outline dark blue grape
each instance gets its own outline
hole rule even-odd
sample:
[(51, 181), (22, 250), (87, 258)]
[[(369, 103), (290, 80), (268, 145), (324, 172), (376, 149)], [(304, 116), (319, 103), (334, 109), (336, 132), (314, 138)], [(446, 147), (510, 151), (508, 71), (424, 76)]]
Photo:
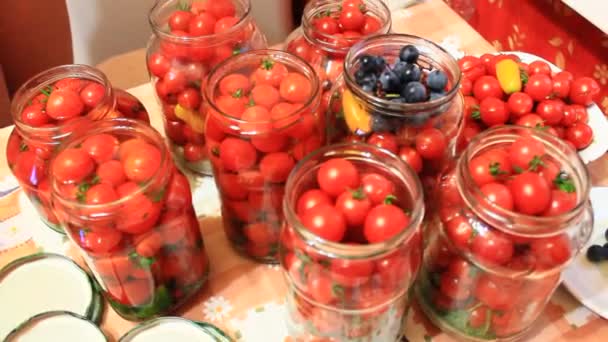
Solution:
[(394, 129), (394, 125), (392, 121), (388, 118), (382, 115), (376, 114), (372, 116), (372, 123), (371, 127), (373, 132), (389, 132), (393, 130)]
[(361, 69), (360, 69), (355, 72), (354, 76), (357, 83), (360, 84), (360, 81), (366, 76), (366, 72)]
[(431, 91), (430, 94), (430, 99), (431, 101), (434, 100), (444, 97), (446, 94), (444, 91), (436, 92)]
[(367, 73), (368, 72), (372, 72), (376, 70), (376, 61), (374, 56), (370, 55), (363, 55), (359, 57), (360, 65), (360, 70), (362, 70)]
[(402, 74), (400, 75), (402, 83), (405, 84), (410, 83), (408, 82), (420, 81), (421, 77), (421, 72), (420, 67), (416, 64), (407, 64)]
[(432, 90), (438, 92), (443, 91), (445, 88), (447, 84), (448, 80), (446, 74), (442, 71), (438, 70), (434, 70), (428, 74), (426, 81), (427, 86)]
[(597, 245), (593, 245), (588, 248), (586, 255), (588, 260), (592, 262), (599, 262), (608, 259), (608, 249), (604, 248), (603, 246)]
[(427, 91), (425, 87), (422, 83), (418, 82), (409, 82), (403, 89), (401, 93), (402, 97), (405, 99), (406, 103), (417, 103), (422, 102), (427, 100)]
[(398, 92), (400, 87), (400, 79), (392, 70), (388, 69), (384, 70), (380, 76), (379, 81), (383, 90), (386, 92)]
[(415, 63), (417, 60), (419, 56), (419, 52), (417, 48), (415, 46), (411, 45), (405, 45), (400, 51), (399, 56), (400, 60), (406, 62), (411, 63)]
[(375, 71), (378, 72), (378, 73), (383, 71), (386, 67), (386, 60), (381, 56), (376, 56), (375, 59)]

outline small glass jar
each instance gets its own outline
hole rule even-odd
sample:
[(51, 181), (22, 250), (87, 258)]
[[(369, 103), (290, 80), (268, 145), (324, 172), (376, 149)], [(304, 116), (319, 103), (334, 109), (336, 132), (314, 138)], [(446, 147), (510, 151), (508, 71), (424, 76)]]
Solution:
[[(288, 313), (287, 323), (290, 335), (299, 338), (326, 338), (331, 341), (398, 341), (402, 335), (410, 302), (410, 289), (417, 275), (421, 262), (422, 252), (421, 229), (424, 213), (423, 190), (414, 171), (393, 154), (373, 146), (359, 143), (351, 144), (344, 143), (325, 147), (312, 153), (299, 163), (290, 176), (286, 188), (284, 206), (286, 222), (281, 234), (280, 254), (282, 266), (288, 287), (287, 301)], [(385, 241), (368, 244), (328, 241), (314, 234), (304, 226), (299, 217), (299, 200), (304, 193), (317, 187), (317, 173), (323, 163), (334, 158), (343, 158), (353, 163), (360, 174), (380, 175), (394, 184), (394, 204), (408, 213), (411, 221), (398, 233)], [(348, 241), (361, 241), (352, 237), (359, 235), (355, 226), (348, 226), (346, 234)]]
[(205, 143), (203, 97), (205, 79), (210, 70), (221, 62), (234, 55), (248, 51), (267, 47), (266, 38), (252, 19), (250, 0), (158, 0), (150, 12), (149, 21), (154, 34), (148, 43), (147, 52), (147, 66), (156, 95), (162, 107), (165, 131), (172, 151), (178, 163), (202, 176), (212, 176), (212, 171), (206, 151)]
[[(283, 220), (282, 204), (287, 176), (296, 163), (306, 155), (324, 144), (324, 117), (319, 110), (320, 100), (320, 86), (313, 69), (301, 58), (280, 50), (256, 50), (232, 57), (215, 68), (209, 76), (205, 97), (209, 105), (206, 117), (207, 146), (222, 204), (222, 216), (227, 236), (238, 251), (259, 261), (266, 262), (277, 262), (277, 252), (279, 233)], [(229, 80), (237, 79), (246, 80), (238, 97), (227, 95), (225, 88), (229, 88)], [(269, 77), (264, 65), (272, 64), (275, 71)], [(252, 77), (254, 82), (246, 81)]]
[[(7, 146), (7, 162), (13, 173), (45, 224), (56, 231), (62, 233), (57, 220), (50, 206), (50, 189), (47, 177), (48, 161), (55, 148), (64, 140), (88, 121), (122, 117), (139, 119), (149, 124), (149, 118), (145, 108), (138, 99), (122, 90), (112, 87), (109, 81), (101, 71), (86, 65), (64, 65), (47, 70), (31, 78), (18, 89), (11, 104), (11, 113), (15, 126), (10, 135)], [(70, 115), (75, 115), (68, 119), (59, 115), (60, 119), (51, 118), (47, 113), (50, 105), (61, 109), (62, 99), (59, 95), (53, 104), (47, 102), (53, 92), (65, 88), (71, 94), (80, 95), (79, 99), (70, 98), (72, 104), (77, 103), (72, 107), (81, 112), (72, 111)], [(55, 118), (59, 114), (52, 112)]]
[[(391, 29), (391, 12), (383, 0), (363, 0), (359, 1), (343, 0), (312, 0), (307, 3), (304, 9), (301, 26), (292, 32), (286, 40), (285, 50), (299, 56), (311, 64), (316, 71), (323, 89), (323, 104), (326, 109), (330, 95), (329, 91), (343, 71), (344, 60), (350, 48), (356, 43), (370, 36), (389, 33)], [(327, 23), (322, 24), (317, 21), (326, 17), (335, 17), (335, 23), (330, 25), (334, 26), (339, 25), (339, 13), (345, 8), (351, 5), (346, 2), (355, 4), (366, 16), (371, 17), (374, 23), (365, 25), (360, 31), (349, 31), (331, 34), (327, 33)]]
[[(456, 60), (442, 48), (434, 43), (419, 37), (401, 34), (389, 34), (369, 38), (356, 44), (347, 55), (344, 66), (345, 72), (333, 88), (328, 110), (328, 142), (333, 143), (340, 141), (361, 141), (384, 148), (399, 156), (417, 171), (427, 192), (434, 182), (435, 177), (446, 163), (454, 158), (457, 152), (457, 140), (463, 126), (463, 114), (464, 104), (459, 89), (461, 74)], [(443, 71), (448, 79), (448, 91), (441, 97), (420, 103), (404, 103), (398, 99), (381, 98), (367, 92), (357, 84), (355, 74), (359, 68), (361, 56), (367, 55), (382, 56), (390, 67), (399, 59), (399, 52), (405, 45), (413, 45), (421, 52), (417, 63), (422, 70), (434, 69)]]
[[(161, 135), (152, 128), (137, 121), (120, 118), (87, 125), (84, 133), (75, 135), (61, 145), (51, 162), (54, 166), (49, 178), (53, 207), (62, 227), (72, 242), (78, 246), (84, 259), (100, 285), (104, 296), (119, 315), (129, 320), (142, 320), (170, 313), (190, 299), (206, 282), (209, 266), (200, 228), (192, 204), (192, 197), (188, 180), (175, 165)], [(116, 144), (106, 152), (110, 159), (102, 161), (96, 160), (93, 168), (78, 182), (68, 182), (64, 179), (67, 174), (66, 164), (60, 161), (70, 151), (82, 150), (89, 155), (91, 138), (108, 138)], [(104, 174), (101, 168), (114, 162), (125, 171)]]
[[(423, 263), (415, 289), (418, 302), (429, 318), (443, 330), (462, 338), (479, 341), (496, 340), (512, 340), (520, 338), (540, 315), (560, 282), (561, 272), (576, 255), (589, 238), (593, 224), (593, 215), (589, 200), (589, 180), (585, 166), (574, 149), (555, 136), (524, 127), (506, 126), (488, 130), (474, 138), (456, 163), (452, 164), (440, 178), (434, 198), (438, 205), (425, 229), (425, 246)], [(566, 190), (553, 190), (552, 194), (573, 191), (572, 208), (557, 215), (545, 214), (539, 216), (525, 215), (497, 205), (485, 196), (471, 172), (471, 161), (490, 152), (508, 155), (508, 152), (499, 152), (522, 136), (528, 136), (543, 144), (546, 152), (539, 163), (531, 164), (547, 182), (568, 184)], [(508, 184), (519, 171), (514, 170), (512, 175), (495, 172), (493, 177), (512, 177), (503, 180)], [(502, 171), (505, 163), (495, 164)], [(560, 209), (550, 204), (548, 209)]]

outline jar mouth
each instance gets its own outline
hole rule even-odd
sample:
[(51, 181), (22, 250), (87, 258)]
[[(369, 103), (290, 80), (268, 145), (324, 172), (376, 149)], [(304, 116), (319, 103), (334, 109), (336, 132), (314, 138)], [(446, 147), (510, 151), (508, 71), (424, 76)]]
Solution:
[[(458, 190), (466, 205), (480, 218), (497, 229), (502, 230), (508, 233), (526, 237), (535, 237), (552, 236), (560, 233), (567, 228), (586, 208), (590, 191), (588, 171), (577, 152), (559, 138), (548, 133), (539, 131), (532, 128), (508, 125), (490, 129), (480, 134), (473, 139), (458, 161), (456, 170)], [(503, 208), (488, 200), (475, 183), (468, 169), (468, 164), (470, 160), (493, 147), (498, 147), (512, 142), (525, 135), (532, 137), (545, 145), (546, 155), (560, 162), (560, 170), (565, 170), (575, 184), (577, 199), (576, 206), (568, 212), (553, 216), (533, 216), (520, 213)]]
[[(357, 259), (364, 259), (383, 255), (406, 242), (413, 237), (417, 229), (422, 223), (425, 213), (422, 186), (417, 175), (410, 167), (389, 151), (365, 143), (341, 143), (323, 147), (311, 153), (302, 159), (293, 169), (287, 181), (285, 188), (285, 196), (283, 206), (287, 222), (293, 222), (292, 228), (303, 240), (306, 244), (315, 246), (321, 254), (334, 258)], [(405, 184), (410, 196), (411, 210), (409, 224), (400, 233), (385, 241), (366, 245), (355, 245), (329, 241), (314, 234), (300, 222), (294, 210), (297, 195), (301, 192), (303, 176), (316, 171), (322, 162), (335, 157), (344, 158), (348, 160), (357, 160), (367, 164), (372, 163), (379, 168), (389, 168), (391, 174)], [(389, 167), (389, 163), (393, 163), (397, 166)]]
[(232, 37), (246, 25), (250, 22), (251, 5), (250, 0), (235, 0), (234, 2), (237, 7), (237, 13), (240, 8), (241, 12), (238, 22), (224, 32), (200, 36), (178, 36), (166, 30), (167, 26), (168, 16), (167, 8), (171, 7), (175, 8), (181, 0), (157, 0), (149, 12), (148, 17), (149, 24), (155, 34), (163, 40), (186, 45), (190, 44), (213, 45), (219, 45), (224, 41)]
[[(51, 189), (52, 197), (63, 205), (67, 205), (80, 209), (109, 209), (118, 207), (139, 195), (145, 194), (162, 174), (166, 170), (166, 166), (171, 157), (166, 147), (163, 137), (153, 128), (133, 119), (125, 118), (115, 118), (113, 119), (100, 121), (90, 125), (86, 131), (86, 135), (71, 136), (69, 140), (61, 144), (60, 148), (55, 151), (49, 165), (52, 165), (55, 157), (62, 151), (80, 144), (87, 136), (104, 133), (115, 133), (119, 132), (126, 136), (133, 138), (140, 137), (149, 142), (154, 143), (158, 146), (163, 146), (159, 149), (161, 154), (160, 161), (160, 166), (152, 176), (147, 181), (139, 183), (138, 190), (118, 199), (120, 200), (102, 204), (87, 204), (79, 201), (66, 198), (61, 195), (60, 185), (54, 178), (50, 185)], [(105, 214), (100, 214), (95, 217), (100, 219), (112, 215)]]
[[(384, 114), (401, 117), (421, 114), (427, 112), (432, 114), (446, 111), (454, 97), (459, 93), (461, 78), (461, 71), (456, 60), (442, 47), (429, 40), (416, 36), (404, 34), (388, 34), (377, 36), (373, 36), (356, 43), (349, 51), (344, 62), (344, 75), (347, 87), (359, 98), (363, 101)], [(422, 67), (427, 69), (431, 68), (442, 70), (448, 77), (448, 83), (451, 87), (443, 97), (419, 103), (398, 103), (387, 100), (366, 92), (357, 84), (354, 75), (360, 64), (360, 57), (367, 54), (379, 55), (387, 59), (387, 66), (392, 63), (392, 59), (398, 59), (400, 49), (406, 45), (415, 45), (421, 53), (417, 63)]]
[(317, 106), (321, 90), (319, 81), (313, 68), (303, 59), (297, 56), (281, 50), (271, 49), (262, 49), (258, 50), (254, 50), (233, 56), (223, 61), (214, 68), (207, 77), (208, 85), (204, 91), (204, 98), (210, 108), (215, 112), (228, 119), (231, 124), (237, 125), (243, 123), (254, 124), (271, 123), (275, 120), (267, 121), (256, 121), (244, 120), (224, 112), (218, 107), (215, 100), (217, 89), (216, 85), (226, 76), (232, 73), (247, 69), (253, 66), (258, 67), (264, 59), (269, 58), (276, 62), (282, 63), (289, 69), (295, 70), (302, 73), (311, 83), (311, 92), (309, 97), (302, 107), (287, 115), (280, 117), (275, 121), (282, 121), (290, 118), (299, 116), (303, 113), (310, 112)]
[(305, 8), (302, 23), (303, 34), (308, 41), (313, 43), (326, 51), (337, 53), (343, 52), (345, 54), (354, 44), (363, 39), (373, 36), (390, 32), (392, 23), (390, 10), (383, 0), (364, 0), (363, 3), (367, 11), (381, 22), (381, 26), (378, 31), (367, 35), (356, 37), (342, 37), (338, 38), (331, 34), (320, 32), (316, 29), (312, 23), (314, 19), (341, 9), (342, 0), (314, 0), (308, 2)]
[[(41, 89), (65, 78), (75, 78), (89, 80), (97, 82), (104, 86), (104, 99), (95, 107), (89, 110), (89, 113), (98, 113), (101, 108), (114, 106), (113, 89), (109, 80), (105, 74), (99, 70), (88, 65), (76, 64), (71, 64), (54, 67), (41, 72), (31, 78), (22, 85), (16, 92), (10, 108), (12, 118), (17, 129), (37, 138), (47, 138), (50, 140), (60, 140), (69, 136), (73, 132), (64, 129), (70, 125), (77, 123), (78, 120), (74, 121), (70, 120), (61, 124), (54, 125), (46, 127), (36, 127), (25, 124), (21, 118), (21, 113), (31, 99), (36, 95), (41, 93)], [(89, 115), (77, 117), (81, 119), (86, 119)], [(112, 103), (108, 103), (108, 99), (111, 99)]]

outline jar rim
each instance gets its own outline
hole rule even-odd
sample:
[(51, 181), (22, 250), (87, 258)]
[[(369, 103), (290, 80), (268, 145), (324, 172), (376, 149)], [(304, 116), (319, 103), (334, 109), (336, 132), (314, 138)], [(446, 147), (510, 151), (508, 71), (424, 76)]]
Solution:
[[(559, 138), (548, 133), (532, 128), (520, 126), (506, 125), (489, 129), (473, 138), (457, 162), (456, 171), (458, 190), (465, 204), (469, 208), (484, 221), (500, 223), (492, 225), (497, 229), (512, 234), (531, 237), (550, 236), (558, 234), (567, 229), (569, 222), (577, 219), (587, 206), (590, 190), (589, 173), (584, 163), (576, 151)], [(569, 164), (572, 172), (569, 176), (575, 180), (578, 198), (576, 206), (567, 212), (552, 216), (536, 216), (519, 213), (503, 208), (488, 200), (475, 183), (472, 176), (468, 170), (468, 161), (479, 155), (481, 151), (495, 145), (511, 142), (526, 134), (543, 143), (547, 150), (546, 154), (564, 164)], [(484, 208), (491, 208), (492, 213), (485, 212)], [(551, 231), (546, 229), (552, 227)]]
[[(352, 259), (363, 259), (383, 255), (398, 247), (413, 237), (422, 223), (425, 211), (424, 204), (424, 195), (420, 181), (415, 171), (407, 164), (390, 151), (368, 144), (356, 142), (357, 143), (342, 143), (325, 146), (309, 154), (296, 164), (291, 173), (285, 186), (285, 196), (283, 202), (283, 209), (286, 221), (290, 223), (295, 232), (302, 237), (304, 242), (308, 245), (314, 245), (323, 254), (334, 257)], [(363, 152), (368, 155), (375, 154), (381, 165), (387, 166), (389, 162), (394, 162), (399, 166), (399, 170), (390, 171), (407, 185), (411, 198), (412, 205), (409, 224), (400, 233), (385, 241), (371, 244), (352, 245), (329, 241), (313, 233), (301, 223), (294, 210), (295, 204), (291, 198), (298, 181), (302, 176), (297, 176), (299, 172), (310, 172), (316, 164), (314, 158), (325, 157), (330, 158), (334, 156), (344, 158), (345, 152), (354, 155), (359, 152)]]
[(155, 35), (164, 40), (171, 41), (177, 43), (188, 44), (208, 42), (210, 43), (215, 41), (218, 45), (222, 41), (233, 36), (245, 26), (250, 21), (251, 15), (251, 0), (237, 0), (242, 4), (243, 12), (240, 16), (238, 21), (231, 27), (225, 31), (220, 33), (213, 33), (208, 35), (198, 36), (179, 36), (165, 30), (163, 30), (164, 22), (159, 22), (157, 18), (165, 7), (162, 6), (169, 3), (174, 0), (156, 0), (155, 4), (151, 8), (148, 13), (148, 21)]
[(345, 54), (356, 42), (369, 37), (390, 32), (392, 26), (391, 13), (390, 9), (383, 0), (363, 0), (367, 10), (369, 10), (373, 13), (375, 18), (379, 19), (382, 25), (378, 31), (370, 34), (357, 37), (341, 37), (340, 40), (348, 43), (345, 47), (336, 42), (332, 43), (332, 40), (335, 40), (335, 35), (319, 32), (312, 23), (313, 19), (319, 16), (326, 11), (336, 8), (341, 8), (342, 0), (314, 0), (308, 2), (304, 9), (304, 13), (302, 17), (302, 32), (305, 38), (310, 42), (320, 47), (324, 50), (337, 53), (341, 52)]
[(71, 206), (80, 209), (95, 209), (117, 207), (131, 200), (137, 196), (145, 193), (165, 170), (164, 166), (171, 161), (171, 156), (166, 146), (165, 141), (158, 131), (138, 120), (120, 117), (94, 123), (84, 134), (72, 136), (66, 141), (62, 143), (58, 149), (54, 152), (49, 164), (52, 165), (55, 158), (61, 151), (73, 147), (76, 142), (92, 135), (97, 134), (121, 131), (143, 133), (146, 137), (155, 142), (161, 154), (160, 161), (160, 166), (152, 176), (146, 181), (138, 184), (137, 190), (115, 201), (101, 204), (88, 204), (75, 200), (69, 199), (63, 196), (59, 188), (59, 184), (54, 177), (50, 177), (50, 186), (52, 197), (62, 204)]
[(321, 89), (320, 82), (312, 66), (300, 57), (282, 50), (272, 49), (259, 49), (232, 56), (215, 66), (207, 76), (207, 85), (204, 91), (204, 98), (210, 108), (215, 112), (230, 120), (230, 122), (235, 124), (246, 123), (272, 123), (274, 120), (255, 121), (245, 120), (228, 114), (219, 109), (215, 101), (216, 85), (226, 76), (235, 71), (235, 66), (240, 65), (244, 67), (251, 65), (255, 62), (269, 58), (283, 63), (288, 67), (295, 68), (311, 81), (311, 92), (307, 101), (302, 104), (302, 107), (289, 114), (277, 119), (280, 120), (285, 120), (309, 111), (311, 107), (314, 107), (320, 95)]
[[(398, 33), (392, 33), (390, 34), (372, 36), (361, 41), (354, 45), (349, 51), (344, 61), (344, 76), (346, 86), (359, 98), (366, 103), (386, 114), (397, 116), (401, 116), (416, 115), (423, 111), (433, 111), (447, 106), (459, 92), (460, 84), (462, 80), (462, 74), (457, 61), (449, 52), (439, 45), (427, 39), (414, 35)], [(387, 100), (366, 92), (358, 85), (354, 77), (354, 69), (358, 64), (359, 57), (368, 53), (368, 51), (381, 47), (385, 49), (391, 46), (398, 45), (399, 49), (407, 44), (415, 45), (420, 51), (420, 56), (425, 57), (436, 63), (441, 59), (446, 65), (445, 70), (449, 77), (452, 76), (452, 86), (448, 92), (442, 97), (420, 103), (397, 103)], [(436, 58), (430, 58), (428, 54), (433, 54)]]
[[(29, 79), (19, 87), (14, 96), (10, 106), (11, 115), (16, 127), (20, 132), (34, 135), (47, 137), (53, 140), (57, 140), (65, 138), (73, 132), (68, 131), (55, 135), (49, 135), (49, 133), (57, 133), (70, 122), (46, 127), (36, 127), (25, 124), (21, 118), (21, 113), (26, 106), (28, 101), (44, 87), (66, 78), (76, 78), (96, 81), (104, 86), (104, 99), (95, 107), (89, 110), (89, 112), (94, 112), (98, 109), (107, 106), (114, 107), (115, 102), (112, 85), (106, 75), (98, 69), (88, 65), (80, 64), (69, 64), (58, 66), (42, 71)], [(104, 103), (109, 99), (113, 103)], [(89, 115), (79, 117), (84, 119)]]

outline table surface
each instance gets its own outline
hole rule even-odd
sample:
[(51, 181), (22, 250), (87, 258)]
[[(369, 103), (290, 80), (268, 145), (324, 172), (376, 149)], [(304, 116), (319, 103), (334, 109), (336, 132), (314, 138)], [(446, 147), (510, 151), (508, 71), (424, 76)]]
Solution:
[[(284, 303), (285, 286), (280, 269), (276, 266), (256, 264), (236, 254), (229, 246), (221, 225), (217, 193), (210, 179), (194, 184), (194, 198), (211, 264), (211, 276), (207, 285), (190, 304), (175, 314), (191, 319), (210, 322), (224, 329), (238, 341), (265, 342), (291, 342), (283, 325), (278, 324), (286, 313)], [(428, 0), (418, 5), (393, 12), (394, 31), (418, 35), (440, 43), (454, 54), (477, 54), (494, 51), (494, 48), (440, 0)], [(20, 190), (0, 198), (0, 267), (21, 256), (41, 251), (64, 253), (78, 260), (77, 254), (70, 244), (44, 226), (38, 219)], [(608, 341), (608, 323), (581, 305), (561, 286), (553, 297), (539, 321), (533, 328), (526, 340), (533, 341)], [(406, 336), (409, 341), (452, 341), (453, 339), (440, 331), (429, 322), (414, 304), (407, 321)], [(116, 340), (136, 324), (120, 317), (107, 305), (101, 326), (112, 342)], [(162, 121), (160, 109), (148, 84), (128, 90), (142, 101), (150, 113), (153, 126), (162, 132)], [(602, 158), (589, 166), (594, 185), (607, 185), (608, 158)], [(16, 181), (9, 172), (4, 153), (0, 153), (0, 191), (15, 185)], [(0, 130), (0, 151), (4, 151), (11, 126)]]

